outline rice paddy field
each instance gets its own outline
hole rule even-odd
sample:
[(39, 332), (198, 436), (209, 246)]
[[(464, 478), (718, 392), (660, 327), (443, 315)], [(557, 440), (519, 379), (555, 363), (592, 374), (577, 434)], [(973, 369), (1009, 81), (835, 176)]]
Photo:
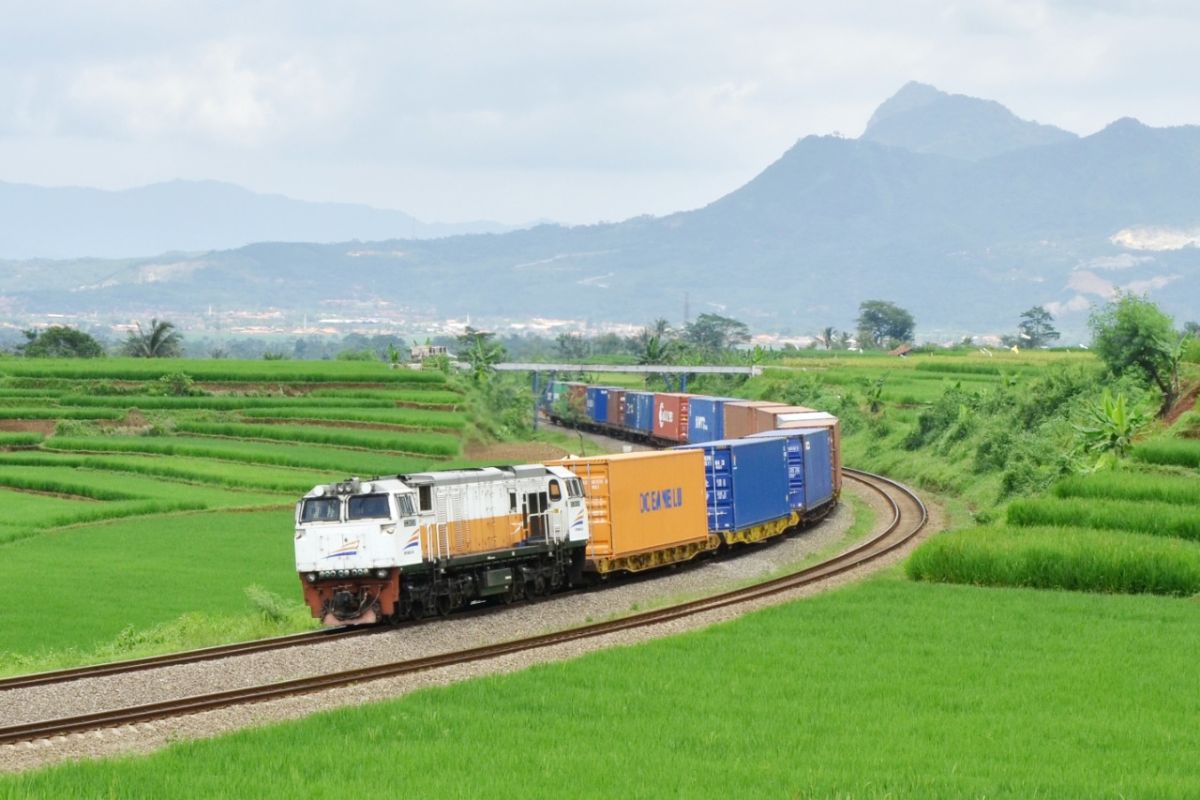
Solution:
[[(399, 782), (412, 796), (550, 796), (875, 798), (1195, 797), (1200, 779), (1187, 754), (1198, 750), (1200, 611), (1200, 447), (1194, 414), (1143, 437), (1115, 469), (1077, 473), (1007, 498), (1002, 476), (978, 470), (993, 455), (970, 441), (975, 420), (963, 409), (945, 432), (914, 445), (912, 431), (949, 390), (982, 393), (1095, 363), (1087, 353), (979, 353), (902, 358), (804, 353), (770, 368), (748, 388), (767, 393), (797, 380), (863, 396), (873, 385), (886, 412), (845, 433), (845, 458), (943, 494), (953, 530), (927, 540), (904, 565), (869, 581), (691, 634), (422, 692), (396, 700), (199, 742), (179, 743), (150, 756), (68, 765), (0, 779), (0, 797), (93, 796), (347, 796)], [(122, 586), (82, 611), (67, 599), (47, 598), (54, 629), (10, 607), (0, 612), (0, 671), (19, 672), (293, 630), (306, 624), (291, 568), (291, 501), (313, 483), (355, 472), (385, 473), (463, 462), (461, 443), (473, 426), (464, 396), (437, 374), (412, 381), (380, 365), (259, 363), (183, 362), (169, 371), (189, 373), (202, 396), (166, 395), (162, 375), (114, 358), (112, 375), (92, 365), (0, 362), (0, 492), (9, 511), (0, 522), (0, 581), (25, 586), (29, 575), (55, 571), (73, 585)], [(294, 616), (267, 622), (258, 606), (276, 595), (292, 603)], [(262, 764), (288, 764), (263, 783)], [(1031, 431), (1013, 430), (1012, 454)]]
[[(82, 593), (36, 591), (38, 613), (11, 602), (0, 609), (0, 675), (205, 644), (309, 627), (291, 564), (292, 504), (313, 485), (352, 475), (394, 474), (462, 461), (462, 444), (472, 424), (462, 389), (440, 372), (403, 369), (363, 362), (262, 362), (108, 359), (92, 361), (0, 359), (0, 580), (6, 586), (29, 586), (31, 574), (52, 577), (53, 585), (85, 587)], [(296, 613), (265, 627), (255, 598), (272, 594)]]
[[(61, 766), (36, 773), (0, 778), (0, 796), (14, 798), (71, 796), (324, 797), (367, 795), (396, 782), (412, 797), (518, 796), (523, 797), (1051, 798), (1188, 797), (1200, 793), (1200, 777), (1188, 755), (1200, 748), (1194, 657), (1200, 642), (1196, 603), (1151, 596), (1113, 596), (913, 583), (892, 575), (701, 631), (633, 647), (602, 651), (572, 661), (420, 692), (394, 701), (343, 710), (211, 740), (178, 744), (150, 756)], [(263, 764), (285, 765), (263, 781)]]

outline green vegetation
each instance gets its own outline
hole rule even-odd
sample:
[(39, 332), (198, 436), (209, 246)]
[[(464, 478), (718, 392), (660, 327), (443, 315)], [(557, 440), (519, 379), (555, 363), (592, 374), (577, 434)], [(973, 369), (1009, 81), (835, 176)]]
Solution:
[(398, 434), (382, 431), (288, 425), (258, 425), (227, 423), (178, 422), (176, 428), (181, 432), (246, 439), (270, 439), (291, 442), (300, 442), (393, 451), (398, 453), (448, 456), (458, 454), (460, 441), (453, 435), (431, 433)]
[(257, 382), (264, 383), (311, 383), (424, 384), (445, 385), (447, 377), (438, 371), (394, 369), (383, 363), (346, 361), (318, 362), (290, 361), (255, 361), (172, 359), (111, 358), (102, 360), (10, 359), (0, 361), (0, 375), (42, 379), (51, 378), (79, 380), (136, 381), (157, 380), (165, 374), (184, 373), (199, 381)]
[(83, 653), (110, 645), (122, 638), (143, 636), (152, 627), (175, 622), (181, 615), (199, 613), (215, 618), (246, 615), (256, 612), (244, 591), (255, 584), (300, 604), (292, 550), (292, 514), (286, 510), (230, 513), (221, 511), (148, 517), (49, 532), (1, 546), (0, 585), (29, 586), (29, 575), (53, 576), (54, 586), (87, 587), (85, 591), (39, 591), (34, 614), (26, 603), (6, 603), (0, 613), (0, 670), (23, 672), (15, 657), (31, 657), (41, 663), (67, 664), (73, 659), (54, 652), (75, 649)]
[(1172, 504), (1146, 501), (1102, 500), (1091, 498), (1037, 498), (1016, 500), (1007, 507), (1007, 518), (1010, 525), (1027, 526), (1047, 525), (1056, 526), (1077, 526), (1108, 530), (1124, 530), (1196, 540), (1200, 540), (1200, 515), (1193, 509)]
[(23, 451), (11, 453), (0, 453), (0, 466), (14, 465), (75, 467), (119, 473), (134, 473), (243, 489), (261, 489), (291, 493), (303, 493), (318, 483), (344, 477), (344, 472), (276, 468), (211, 459), (148, 455), (110, 456), (89, 454), (79, 455), (48, 451)]
[(251, 418), (337, 420), (394, 425), (403, 428), (434, 430), (462, 430), (467, 421), (464, 415), (455, 412), (398, 408), (383, 410), (369, 409), (365, 410), (332, 408), (265, 407), (249, 409), (242, 412), (243, 416)]
[(324, 447), (278, 443), (262, 443), (210, 438), (171, 436), (112, 436), (87, 438), (56, 436), (46, 440), (44, 448), (62, 451), (140, 453), (229, 460), (246, 463), (327, 470), (349, 474), (396, 474), (424, 469), (430, 464), (428, 459)]
[(1110, 593), (1148, 593), (1187, 596), (1200, 592), (1200, 547), (1193, 543), (1122, 531), (1110, 531), (1060, 527), (1007, 528), (979, 527), (941, 535), (923, 544), (906, 563), (906, 572), (912, 579), (986, 586), (1007, 586)]
[(51, 326), (41, 331), (30, 330), (22, 331), (27, 341), (17, 348), (19, 353), (29, 358), (96, 358), (104, 355), (104, 348), (95, 338), (84, 332), (65, 326)]
[[(231, 797), (367, 795), (403, 774), (405, 793), (417, 797), (462, 796), (482, 786), (497, 796), (547, 797), (577, 796), (682, 797), (1110, 797), (1193, 796), (1200, 793), (1200, 778), (1186, 754), (1200, 748), (1192, 655), (1200, 645), (1197, 604), (1156, 597), (1110, 597), (878, 581), (756, 613), (734, 622), (636, 647), (610, 649), (565, 662), (418, 692), (396, 701), (338, 711), (207, 741), (181, 742), (151, 756), (64, 765), (35, 773), (0, 778), (0, 793), (14, 798), (92, 795)], [(521, 730), (521, 757), (503, 731)], [(365, 748), (372, 756), (348, 763), (344, 754)], [(263, 764), (288, 764), (263, 781)], [(455, 764), (454, 769), (428, 769), (430, 763)]]
[(42, 434), (31, 432), (16, 432), (0, 431), (0, 448), (26, 446), (39, 444), (43, 438)]
[(1127, 470), (1117, 472), (1113, 471), (1067, 477), (1055, 484), (1052, 491), (1055, 496), (1064, 498), (1071, 497), (1105, 500), (1111, 499), (1118, 500), (1149, 501), (1194, 506), (1200, 506), (1200, 480), (1190, 477)]
[(1131, 452), (1132, 457), (1136, 460), (1151, 464), (1178, 466), (1196, 468), (1200, 468), (1200, 440), (1164, 439), (1159, 438), (1145, 441), (1135, 445)]

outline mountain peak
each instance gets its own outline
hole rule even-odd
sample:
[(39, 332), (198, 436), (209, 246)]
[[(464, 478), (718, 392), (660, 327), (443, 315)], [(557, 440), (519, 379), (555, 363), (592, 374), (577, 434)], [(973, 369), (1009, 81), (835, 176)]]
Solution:
[(911, 81), (878, 107), (870, 119), (861, 139), (922, 153), (938, 154), (966, 160), (978, 160), (1020, 149), (1058, 143), (1077, 138), (1073, 133), (1051, 126), (1021, 119), (1000, 103), (959, 94), (949, 94), (929, 85)]

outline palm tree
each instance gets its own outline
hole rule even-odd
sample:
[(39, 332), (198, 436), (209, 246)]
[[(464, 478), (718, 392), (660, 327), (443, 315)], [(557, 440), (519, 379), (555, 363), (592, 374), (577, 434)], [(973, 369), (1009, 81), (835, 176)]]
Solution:
[(139, 322), (135, 322), (136, 331), (130, 331), (124, 346), (125, 354), (135, 357), (155, 358), (177, 357), (181, 355), (182, 336), (176, 329), (174, 324), (166, 320), (160, 321), (155, 318), (151, 320), (148, 329), (144, 330)]

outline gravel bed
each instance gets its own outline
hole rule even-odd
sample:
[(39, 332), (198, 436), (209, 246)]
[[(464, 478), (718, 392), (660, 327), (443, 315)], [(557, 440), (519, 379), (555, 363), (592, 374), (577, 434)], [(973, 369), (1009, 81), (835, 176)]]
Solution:
[[(656, 578), (621, 582), (602, 590), (570, 594), (536, 604), (524, 604), (477, 615), (464, 615), (369, 637), (52, 686), (0, 692), (0, 725), (141, 703), (407, 659), (531, 635), (626, 613), (633, 607), (665, 603), (685, 595), (710, 594), (794, 564), (844, 537), (853, 517), (843, 508), (809, 531), (768, 544), (754, 546), (735, 556), (675, 570)], [(30, 743), (0, 747), (0, 771), (21, 770), (65, 760), (153, 750), (179, 739), (208, 737), (247, 726), (299, 717), (321, 710), (398, 696), (419, 688), (450, 683), (485, 674), (516, 671), (537, 663), (569, 658), (604, 647), (631, 644), (732, 619), (757, 608), (785, 602), (846, 583), (897, 562), (903, 555), (895, 555), (813, 586), (732, 608), (722, 609), (644, 629), (633, 630), (475, 663), (367, 683), (312, 695), (212, 711), (181, 718)], [(882, 502), (848, 483), (846, 488), (884, 514)], [(937, 509), (931, 508), (933, 518), (925, 536), (941, 527)]]

